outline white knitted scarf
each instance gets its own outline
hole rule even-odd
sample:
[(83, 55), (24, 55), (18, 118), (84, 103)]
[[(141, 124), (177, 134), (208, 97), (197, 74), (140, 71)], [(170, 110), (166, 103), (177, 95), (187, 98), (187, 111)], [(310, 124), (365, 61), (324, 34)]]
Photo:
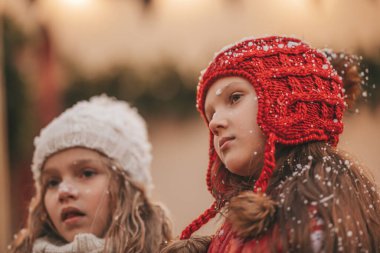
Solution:
[(104, 239), (101, 239), (92, 234), (79, 234), (75, 236), (73, 241), (65, 244), (60, 241), (55, 241), (47, 237), (43, 237), (36, 240), (33, 246), (33, 253), (103, 253), (105, 243)]

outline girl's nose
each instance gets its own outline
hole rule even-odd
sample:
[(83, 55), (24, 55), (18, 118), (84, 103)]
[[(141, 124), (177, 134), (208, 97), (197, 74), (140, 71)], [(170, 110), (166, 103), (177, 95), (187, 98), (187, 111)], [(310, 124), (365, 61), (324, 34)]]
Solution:
[(78, 191), (74, 185), (68, 182), (67, 182), (64, 181), (59, 184), (58, 193), (59, 200), (60, 202), (64, 202), (70, 199), (76, 199), (78, 196)]
[(210, 121), (209, 122), (209, 128), (213, 134), (217, 136), (220, 134), (220, 130), (225, 128), (227, 127), (227, 123), (226, 119), (222, 118), (220, 114), (214, 113), (214, 114)]

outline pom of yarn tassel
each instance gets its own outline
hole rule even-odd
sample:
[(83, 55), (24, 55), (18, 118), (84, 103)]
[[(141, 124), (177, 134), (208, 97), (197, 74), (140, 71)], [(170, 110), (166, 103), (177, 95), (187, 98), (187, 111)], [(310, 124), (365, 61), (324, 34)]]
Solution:
[(237, 236), (245, 239), (252, 238), (256, 237), (266, 232), (274, 223), (277, 206), (275, 201), (274, 201), (265, 195), (261, 193), (256, 193), (249, 191), (240, 194), (232, 198), (229, 204), (227, 219), (230, 223), (233, 231)]
[(208, 248), (212, 238), (211, 236), (192, 236), (192, 237), (188, 239), (178, 240), (173, 241), (169, 243), (166, 247), (162, 249), (160, 253), (206, 253), (208, 250)]

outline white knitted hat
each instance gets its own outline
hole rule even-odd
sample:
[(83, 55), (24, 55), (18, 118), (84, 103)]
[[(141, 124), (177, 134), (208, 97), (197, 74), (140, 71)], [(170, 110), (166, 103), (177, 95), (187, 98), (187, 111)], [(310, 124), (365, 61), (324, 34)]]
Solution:
[(124, 170), (130, 174), (133, 179), (145, 185), (149, 191), (152, 187), (150, 171), (151, 155), (151, 146), (148, 140), (146, 124), (135, 108), (130, 107), (126, 102), (116, 100), (104, 95), (93, 97), (88, 101), (83, 101), (79, 102), (56, 118), (41, 131), (39, 136), (35, 138), (34, 143), (35, 149), (33, 157), (32, 169), (34, 180), (38, 183), (41, 173), (41, 169), (46, 158), (58, 151), (72, 147), (84, 147), (98, 151), (115, 160), (121, 165)]

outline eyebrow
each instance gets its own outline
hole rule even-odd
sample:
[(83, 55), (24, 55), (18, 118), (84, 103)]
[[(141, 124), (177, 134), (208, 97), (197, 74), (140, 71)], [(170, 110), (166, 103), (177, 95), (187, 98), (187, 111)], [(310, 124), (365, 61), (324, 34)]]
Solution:
[(234, 81), (229, 83), (228, 83), (221, 88), (216, 91), (216, 92), (220, 90), (222, 92), (218, 95), (217, 93), (217, 96), (220, 96), (224, 91), (229, 89), (230, 88), (242, 83), (243, 82), (238, 81)]
[(85, 164), (97, 161), (97, 159), (93, 159), (89, 158), (91, 159), (80, 159), (73, 161), (70, 165), (70, 167), (76, 167), (76, 166)]
[[(92, 159), (79, 159), (74, 161), (68, 166), (71, 168), (75, 168), (81, 165), (87, 164), (90, 163), (97, 161), (98, 160)], [(47, 174), (51, 174), (57, 169), (54, 167), (46, 167), (43, 171), (42, 169), (41, 175)]]

